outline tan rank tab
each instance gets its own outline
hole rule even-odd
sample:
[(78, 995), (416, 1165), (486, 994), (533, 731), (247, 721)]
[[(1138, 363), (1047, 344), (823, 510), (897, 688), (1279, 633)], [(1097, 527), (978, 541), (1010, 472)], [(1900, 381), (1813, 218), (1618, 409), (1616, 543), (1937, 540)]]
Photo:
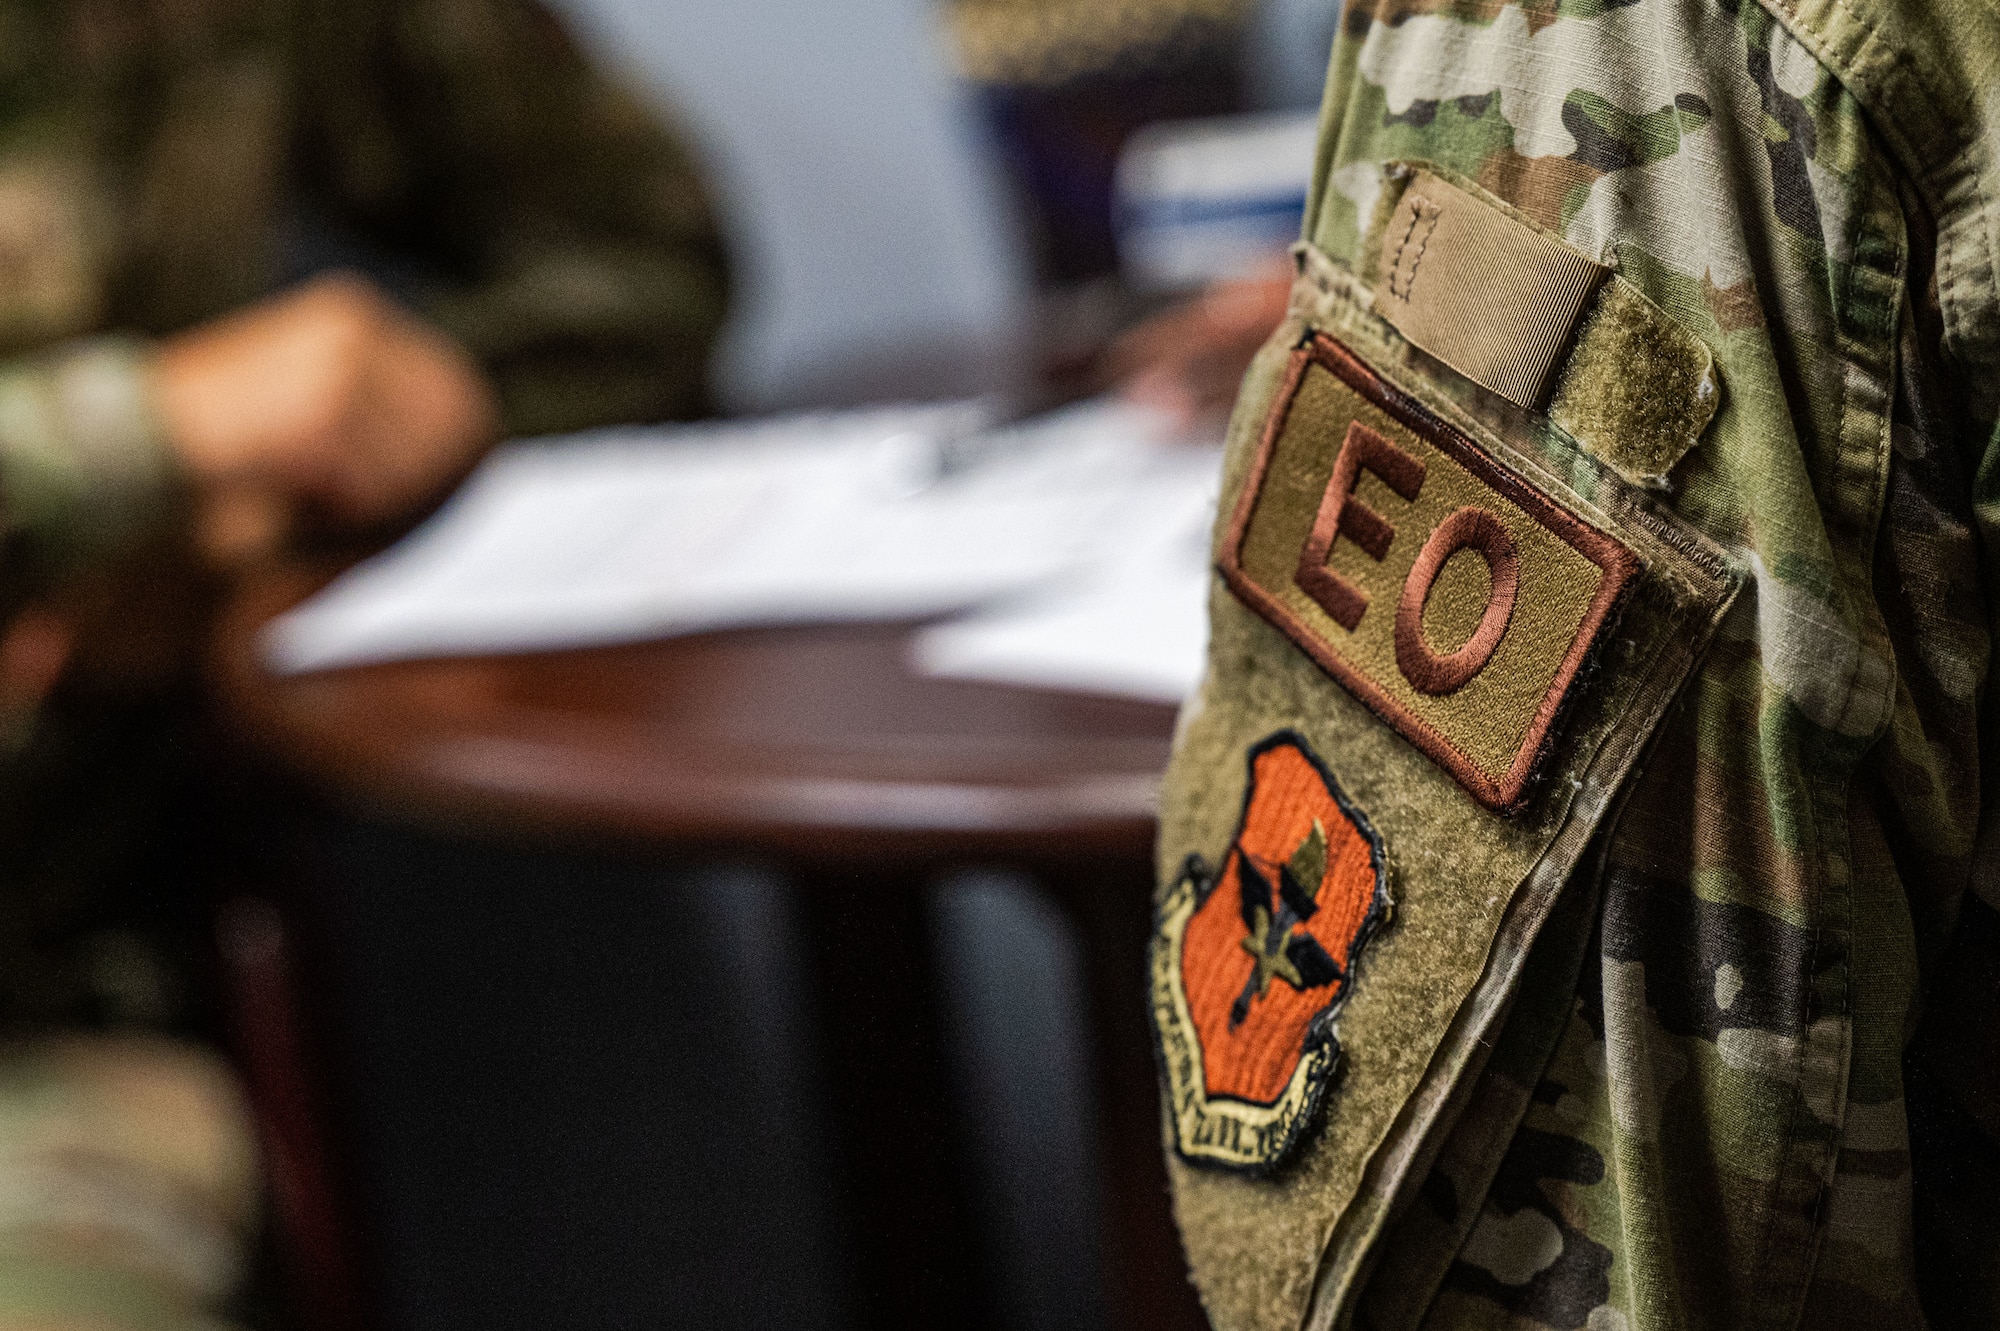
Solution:
[(1462, 374), (1522, 407), (1535, 406), (1585, 305), (1609, 270), (1570, 246), (1428, 172), (1419, 172), (1404, 192), (1383, 233), (1375, 296), (1375, 311), (1413, 343)]
[(1631, 552), (1511, 472), (1472, 441), (1387, 383), (1333, 339), (1321, 333), (1295, 352), (1222, 546), (1219, 569), (1233, 591), (1491, 810), (1510, 812), (1522, 802), (1576, 675), (1640, 564)]

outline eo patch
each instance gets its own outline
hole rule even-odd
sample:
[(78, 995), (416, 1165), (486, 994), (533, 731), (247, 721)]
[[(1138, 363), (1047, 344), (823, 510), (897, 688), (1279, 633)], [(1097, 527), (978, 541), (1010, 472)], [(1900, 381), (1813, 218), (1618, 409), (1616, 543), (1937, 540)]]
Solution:
[(1281, 1163), (1309, 1126), (1339, 1059), (1334, 1017), (1351, 990), (1356, 959), (1390, 907), (1382, 843), (1365, 816), (1350, 804), (1301, 736), (1284, 730), (1259, 742), (1249, 752), (1249, 785), (1237, 831), (1217, 870), (1193, 855), (1162, 903), (1150, 959), (1153, 1015), (1180, 1155), (1190, 1161), (1262, 1173)]
[(1318, 333), (1295, 352), (1222, 545), (1219, 570), (1234, 593), (1490, 809), (1510, 813), (1522, 804), (1578, 673), (1640, 564), (1625, 545), (1563, 508), (1367, 367), (1335, 339)]

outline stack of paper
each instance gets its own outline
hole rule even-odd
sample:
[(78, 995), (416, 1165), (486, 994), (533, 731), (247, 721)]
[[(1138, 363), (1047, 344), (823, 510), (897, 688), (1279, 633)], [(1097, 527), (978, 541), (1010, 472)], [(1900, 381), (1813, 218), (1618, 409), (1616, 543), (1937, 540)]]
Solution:
[(1200, 662), (1200, 575), (1187, 538), (1212, 506), (1213, 453), (1172, 444), (1164, 421), (1131, 406), (1097, 402), (1002, 430), (984, 430), (977, 404), (799, 417), (760, 423), (627, 431), (512, 445), (496, 453), (437, 517), (387, 554), (358, 567), (267, 630), (267, 659), (280, 671), (302, 671), (413, 657), (560, 649), (746, 625), (918, 618), (993, 606), (952, 633), (924, 635), (919, 657), (937, 671), (1177, 696)]
[(1188, 695), (1199, 681), (1206, 648), (1205, 594), (1209, 583), (1209, 535), (1216, 504), (1221, 450), (1180, 446), (1151, 457), (1131, 475), (1094, 550), (1068, 576), (1008, 603), (992, 606), (922, 632), (915, 643), (918, 663), (930, 673), (1057, 689), (1120, 694), (1174, 702)]

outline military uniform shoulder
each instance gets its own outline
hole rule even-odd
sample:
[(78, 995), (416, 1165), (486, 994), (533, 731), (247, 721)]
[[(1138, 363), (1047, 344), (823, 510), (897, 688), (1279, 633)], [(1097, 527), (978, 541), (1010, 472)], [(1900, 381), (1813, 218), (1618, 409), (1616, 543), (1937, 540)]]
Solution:
[[(1992, 381), (2000, 362), (2000, 5), (1993, 0), (1770, 0), (1771, 6), (1803, 42), (1838, 75), (1871, 114), (1880, 135), (1909, 172), (1938, 228), (1938, 288), (1945, 323), (1946, 351), (1968, 371), (1969, 382)], [(2000, 401), (1979, 403), (1988, 417), (1996, 414)], [(1982, 388), (2000, 399), (2000, 387)]]

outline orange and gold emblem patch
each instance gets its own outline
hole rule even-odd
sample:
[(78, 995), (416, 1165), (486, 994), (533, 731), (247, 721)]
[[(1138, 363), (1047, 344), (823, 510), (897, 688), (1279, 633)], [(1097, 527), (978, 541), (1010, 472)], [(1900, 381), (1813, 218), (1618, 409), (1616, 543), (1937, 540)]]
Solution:
[(1236, 596), (1291, 638), (1313, 661), (1452, 775), (1481, 805), (1505, 814), (1522, 806), (1585, 662), (1641, 566), (1632, 551), (1544, 493), (1470, 439), (1381, 378), (1337, 341), (1320, 333), (1296, 351), (1220, 550), (1219, 571)]
[(1308, 1127), (1339, 1059), (1333, 1018), (1352, 988), (1357, 957), (1389, 907), (1382, 844), (1365, 817), (1348, 802), (1301, 736), (1286, 730), (1259, 742), (1249, 754), (1249, 785), (1239, 829), (1217, 869), (1193, 856), (1162, 903), (1151, 959), (1153, 1014), (1180, 1154), (1191, 1161), (1263, 1173), (1281, 1163)]

